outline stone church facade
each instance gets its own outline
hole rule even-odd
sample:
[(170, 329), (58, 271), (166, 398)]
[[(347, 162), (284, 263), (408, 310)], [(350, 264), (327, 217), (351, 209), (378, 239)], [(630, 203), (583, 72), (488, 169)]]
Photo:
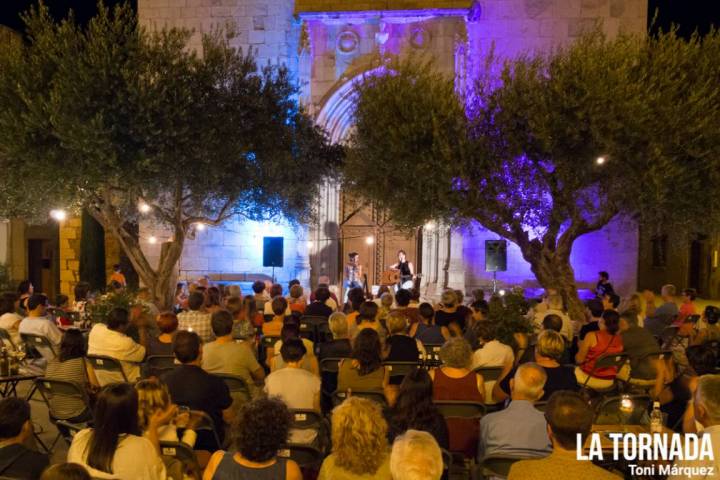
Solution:
[[(244, 0), (138, 0), (139, 21), (148, 28), (181, 27), (195, 30), (190, 46), (199, 48), (202, 33), (217, 27), (231, 26), (235, 32), (234, 45), (255, 52), (259, 63), (284, 63), (295, 74), (301, 88), (301, 101), (319, 124), (324, 125), (333, 141), (342, 142), (352, 128), (352, 84), (355, 79), (381, 66), (387, 55), (419, 55), (432, 57), (437, 67), (455, 78), (459, 90), (470, 80), (491, 47), (499, 57), (510, 57), (526, 51), (547, 51), (566, 44), (598, 24), (609, 37), (621, 32), (644, 34), (647, 27), (647, 0)], [(188, 243), (179, 267), (181, 279), (208, 274), (219, 280), (243, 280), (257, 273), (270, 274), (270, 268), (262, 268), (262, 237), (281, 235), (284, 239), (284, 266), (274, 272), (281, 283), (297, 277), (306, 285), (315, 285), (319, 276), (328, 275), (332, 283), (339, 284), (348, 251), (358, 251), (372, 284), (378, 284), (381, 272), (395, 261), (397, 250), (403, 248), (422, 274), (422, 288), (429, 296), (446, 287), (468, 289), (489, 284), (493, 275), (485, 272), (484, 241), (498, 236), (476, 225), (458, 230), (435, 224), (420, 227), (414, 232), (398, 232), (373, 208), (343, 194), (336, 184), (327, 184), (317, 201), (318, 223), (300, 228), (279, 224), (262, 224), (235, 221), (200, 233)], [(572, 259), (580, 287), (594, 284), (599, 270), (608, 270), (616, 287), (622, 294), (636, 290), (638, 263), (638, 228), (630, 222), (617, 220), (600, 231), (584, 236), (575, 243)], [(508, 244), (508, 270), (496, 275), (501, 285), (537, 286), (531, 271), (515, 246)], [(159, 246), (146, 241), (144, 247), (150, 257), (159, 255)], [(141, 239), (157, 234), (141, 225)]]

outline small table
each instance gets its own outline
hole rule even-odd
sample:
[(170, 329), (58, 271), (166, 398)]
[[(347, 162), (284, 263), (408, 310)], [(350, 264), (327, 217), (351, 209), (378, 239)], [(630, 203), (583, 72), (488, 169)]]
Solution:
[[(36, 374), (17, 374), (19, 375), (0, 376), (0, 397), (5, 398), (9, 396), (17, 396), (17, 392), (16, 389), (18, 384), (23, 381), (32, 381), (41, 376)], [(34, 387), (28, 396), (28, 401), (34, 391)]]

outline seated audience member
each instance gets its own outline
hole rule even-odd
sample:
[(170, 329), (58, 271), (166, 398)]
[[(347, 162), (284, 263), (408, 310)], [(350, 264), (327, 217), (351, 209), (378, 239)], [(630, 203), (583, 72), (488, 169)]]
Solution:
[(661, 296), (662, 304), (656, 308), (654, 293), (646, 289), (643, 293), (644, 300), (646, 301), (646, 318), (644, 324), (644, 328), (648, 329), (654, 336), (660, 336), (665, 328), (673, 323), (679, 312), (678, 307), (674, 300), (676, 293), (676, 286), (669, 284), (661, 287)]
[(160, 452), (158, 430), (172, 419), (173, 410), (154, 414), (150, 418), (146, 437), (142, 436), (139, 428), (138, 407), (138, 396), (132, 385), (125, 383), (118, 383), (105, 386), (98, 396), (94, 416), (94, 428), (84, 429), (75, 435), (69, 449), (67, 461), (85, 466), (93, 478), (161, 480), (166, 479), (166, 471)]
[(682, 301), (679, 310), (678, 315), (673, 323), (676, 325), (681, 325), (685, 320), (691, 316), (696, 314), (696, 308), (694, 302), (696, 298), (697, 293), (695, 289), (691, 288), (687, 288), (682, 291)]
[(447, 290), (442, 293), (440, 304), (440, 308), (435, 312), (435, 324), (441, 327), (445, 327), (455, 336), (461, 336), (464, 329), (466, 320), (465, 316), (466, 310), (458, 310), (459, 301), (455, 292), (451, 290)]
[(277, 296), (270, 303), (274, 316), (270, 322), (263, 323), (262, 330), (264, 336), (274, 336), (272, 337), (280, 336), (284, 324), (286, 309), (287, 311), (287, 300), (283, 297)]
[(385, 480), (391, 480), (389, 465), (389, 447), (387, 441), (387, 424), (382, 414), (381, 407), (378, 403), (371, 400), (353, 396), (347, 399), (332, 411), (332, 452), (323, 462), (319, 473), (318, 480), (360, 480), (364, 479)]
[[(54, 380), (59, 380), (71, 382), (81, 385), (89, 391), (100, 385), (94, 371), (86, 361), (86, 347), (84, 335), (78, 329), (70, 329), (64, 334), (60, 347), (58, 357), (48, 362), (45, 377)], [(59, 395), (53, 395), (48, 399), (56, 417), (75, 422), (81, 422), (89, 420), (92, 415), (83, 400), (75, 397)]]
[(441, 450), (434, 438), (425, 431), (409, 430), (396, 439), (392, 446), (390, 461), (390, 469), (393, 480), (440, 480), (444, 471), (444, 467)]
[(10, 338), (15, 346), (21, 345), (21, 338), (19, 332), (19, 325), (23, 318), (16, 313), (17, 309), (17, 296), (13, 293), (3, 293), (0, 297), (0, 327), (8, 332)]
[(359, 332), (354, 341), (353, 348), (350, 358), (343, 359), (339, 364), (338, 379), (338, 391), (347, 392), (348, 390), (355, 391), (370, 391), (383, 393), (389, 379), (382, 364), (380, 339), (376, 331), (372, 329), (364, 329)]
[(382, 344), (384, 344), (387, 334), (386, 330), (377, 319), (378, 308), (376, 303), (370, 301), (366, 301), (361, 304), (358, 315), (356, 319), (356, 325), (350, 330), (351, 338), (355, 338), (360, 331), (367, 328), (375, 330), (379, 335)]
[(212, 314), (220, 310), (224, 309), (222, 302), (222, 297), (219, 288), (214, 286), (208, 288), (206, 292), (204, 308), (206, 313)]
[[(181, 365), (163, 375), (162, 380), (168, 387), (171, 397), (176, 404), (207, 413), (212, 420), (217, 433), (222, 443), (224, 436), (224, 419), (231, 416), (230, 408), (233, 402), (227, 386), (223, 380), (206, 372), (201, 368), (202, 362), (202, 345), (199, 336), (194, 332), (181, 331), (177, 333), (174, 342), (174, 355)], [(219, 449), (209, 432), (199, 431), (195, 449), (213, 451)]]
[(34, 293), (34, 287), (29, 280), (24, 280), (19, 283), (18, 287), (19, 303), (19, 313), (25, 314), (29, 311), (27, 303), (29, 299)]
[(280, 352), (284, 341), (291, 339), (296, 339), (301, 340), (307, 350), (300, 367), (315, 375), (319, 375), (319, 367), (317, 359), (314, 353), (314, 343), (308, 339), (300, 337), (300, 329), (298, 323), (294, 322), (287, 322), (283, 327), (280, 340), (277, 341), (272, 348), (267, 348), (267, 353), (270, 364), (269, 364), (271, 371), (286, 367)]
[[(447, 341), (440, 350), (440, 357), (443, 364), (440, 368), (431, 371), (430, 374), (433, 379), (433, 400), (469, 401), (483, 403), (485, 399), (485, 389), (483, 377), (470, 369), (472, 361), (472, 351), (469, 344), (464, 338), (456, 337)], [(459, 418), (447, 418), (447, 424), (450, 436), (450, 450), (454, 452), (462, 452), (469, 458), (476, 456), (479, 430), (477, 421)]]
[(178, 329), (178, 319), (175, 313), (169, 312), (162, 312), (157, 317), (156, 321), (160, 334), (156, 337), (150, 337), (148, 343), (146, 351), (147, 357), (154, 356), (173, 356), (172, 343), (174, 336)]
[(601, 298), (604, 310), (612, 310), (617, 311), (621, 301), (620, 297), (614, 292), (606, 292)]
[(62, 463), (60, 464), (56, 464), (49, 467), (44, 471), (40, 477), (40, 480), (92, 480), (92, 478), (86, 469), (82, 465), (74, 463)]
[(292, 312), (296, 312), (303, 315), (307, 306), (306, 300), (303, 294), (304, 292), (302, 286), (297, 284), (290, 287), (290, 294), (288, 298), (289, 307)]
[(651, 333), (638, 325), (638, 318), (635, 312), (631, 310), (622, 313), (620, 316), (620, 334), (622, 341), (624, 353), (627, 353), (630, 361), (630, 373), (633, 378), (645, 380), (652, 380), (656, 378), (656, 358), (650, 359), (651, 354), (659, 353), (660, 350), (657, 342)]
[[(138, 397), (138, 411), (139, 427), (143, 436), (149, 438), (152, 432), (149, 431), (153, 415), (161, 415), (171, 417), (169, 422), (157, 428), (158, 441), (177, 442), (181, 441), (192, 448), (195, 443), (197, 435), (194, 430), (195, 420), (189, 413), (177, 416), (177, 406), (172, 403), (167, 386), (156, 379), (144, 379), (135, 385)], [(182, 439), (178, 435), (178, 428), (183, 428)]]
[(229, 302), (230, 312), (234, 312), (235, 325), (233, 329), (233, 337), (237, 339), (247, 339), (251, 340), (256, 337), (256, 327), (261, 327), (264, 321), (263, 315), (257, 311), (255, 301), (252, 295), (247, 295), (242, 300), (242, 304), (238, 313), (236, 309), (234, 300)]
[[(702, 426), (702, 435), (709, 437), (712, 447), (713, 459), (681, 460), (674, 465), (681, 471), (699, 471), (704, 467), (706, 471), (713, 470), (715, 478), (720, 467), (720, 375), (707, 374), (698, 379), (694, 395), (694, 420)], [(668, 476), (668, 480), (677, 480), (689, 478), (686, 474), (681, 473)]]
[[(700, 328), (697, 336), (693, 340), (693, 345), (700, 345), (709, 342), (715, 342), (720, 341), (720, 325), (718, 325), (718, 320), (720, 320), (720, 308), (708, 305), (704, 310), (700, 324)], [(0, 324), (2, 321), (2, 317), (0, 317)]]
[(240, 286), (236, 284), (232, 284), (225, 287), (225, 297), (226, 299), (233, 298), (242, 298), (242, 290)]
[(695, 432), (694, 422), (687, 422), (685, 426), (682, 425), (683, 414), (692, 413), (688, 403), (692, 398), (699, 377), (716, 372), (717, 354), (709, 345), (688, 347), (686, 355), (689, 366), (684, 370), (680, 370), (672, 356), (657, 362), (657, 374), (655, 386), (651, 392), (652, 398), (661, 403), (661, 411), (667, 414), (667, 427), (679, 432)]
[(259, 313), (264, 311), (265, 303), (271, 300), (271, 298), (266, 291), (266, 286), (264, 282), (258, 280), (253, 283), (251, 288), (252, 288), (254, 294), (253, 297), (255, 301), (256, 305), (256, 309)]
[(547, 296), (547, 304), (548, 308), (544, 311), (537, 314), (534, 319), (535, 324), (538, 329), (542, 329), (543, 321), (547, 315), (557, 315), (562, 321), (562, 327), (559, 333), (561, 333), (567, 340), (571, 340), (574, 335), (573, 326), (571, 321), (565, 311), (562, 296), (558, 294), (552, 294)]
[(316, 288), (314, 295), (314, 300), (306, 307), (304, 315), (313, 316), (329, 317), (333, 313), (334, 309), (327, 305), (327, 301), (331, 298), (330, 289), (326, 286)]
[(387, 318), (390, 313), (393, 309), (392, 307), (394, 302), (394, 299), (390, 293), (384, 293), (380, 298), (376, 319), (382, 326), (386, 325)]
[(578, 393), (572, 392), (559, 391), (552, 395), (547, 406), (545, 416), (548, 422), (547, 433), (552, 444), (552, 453), (543, 459), (524, 460), (514, 463), (510, 470), (508, 480), (535, 480), (556, 478), (569, 479), (618, 480), (618, 477), (588, 461), (577, 459), (578, 434), (582, 443), (586, 440), (591, 431), (594, 412), (585, 400)]
[(463, 336), (470, 344), (474, 351), (480, 348), (480, 342), (478, 338), (478, 329), (482, 324), (486, 323), (489, 307), (486, 302), (482, 301), (483, 302), (475, 302), (471, 307), (470, 312), (471, 312), (467, 319), (465, 330)]
[[(320, 413), (320, 394), (321, 382), (318, 376), (302, 368), (302, 362), (307, 353), (306, 347), (299, 338), (290, 338), (284, 342), (280, 350), (284, 367), (273, 371), (267, 378), (265, 384), (265, 391), (270, 397), (278, 396), (291, 410), (314, 410)], [(315, 430), (291, 430), (290, 441), (294, 443), (311, 443), (316, 437)]]
[(233, 319), (231, 314), (226, 310), (221, 310), (214, 313), (211, 320), (213, 332), (216, 340), (203, 346), (202, 367), (206, 372), (217, 374), (228, 374), (243, 378), (249, 386), (263, 381), (265, 377), (265, 371), (256, 360), (252, 346), (248, 341), (236, 342), (232, 337)]
[[(546, 381), (543, 388), (544, 394), (539, 400), (546, 401), (555, 391), (564, 390), (575, 391), (579, 389), (573, 367), (562, 365), (560, 362), (565, 350), (565, 342), (563, 337), (557, 332), (550, 330), (544, 330), (538, 337), (534, 352), (535, 363), (543, 368), (546, 374)], [(518, 367), (506, 368), (500, 376), (501, 379), (493, 386), (493, 400), (500, 403), (510, 397), (511, 393), (510, 381), (514, 378)]]
[[(119, 361), (128, 380), (132, 382), (140, 377), (140, 363), (145, 357), (145, 348), (126, 335), (130, 324), (128, 311), (120, 308), (115, 308), (107, 315), (107, 324), (97, 323), (92, 327), (88, 339), (88, 355), (99, 355), (111, 357)], [(96, 370), (96, 376), (101, 387), (110, 383), (125, 381), (120, 373), (101, 370)]]
[(178, 314), (179, 330), (184, 331), (191, 331), (197, 333), (204, 343), (210, 342), (214, 339), (211, 326), (211, 314), (204, 311), (203, 309), (205, 298), (203, 294), (197, 290), (189, 295), (188, 302), (188, 306), (189, 310)]
[(400, 435), (409, 430), (420, 430), (430, 433), (441, 448), (449, 449), (449, 436), (448, 429), (445, 419), (439, 412), (432, 400), (433, 390), (432, 380), (427, 371), (421, 368), (416, 368), (405, 376), (400, 386), (395, 403), (387, 416), (389, 425), (388, 438), (391, 444)]
[(683, 371), (688, 368), (689, 364), (686, 355), (686, 349), (691, 345), (695, 343), (695, 339), (697, 335), (696, 325), (694, 317), (691, 316), (686, 318), (679, 326), (675, 335), (668, 337), (662, 346), (662, 351), (671, 351), (677, 366)]
[(503, 410), (485, 415), (480, 421), (480, 440), (478, 452), (478, 462), (482, 462), (483, 458), (496, 455), (518, 458), (528, 458), (543, 457), (550, 453), (551, 447), (547, 434), (546, 422), (543, 413), (534, 407), (534, 403), (544, 396), (543, 388), (547, 379), (546, 373), (542, 367), (534, 363), (525, 363), (518, 367), (514, 376), (510, 381), (511, 403)]
[[(416, 362), (425, 357), (425, 349), (421, 343), (406, 334), (408, 326), (408, 320), (403, 312), (399, 311), (393, 311), (388, 318), (387, 325), (390, 335), (386, 341), (386, 352), (385, 361), (390, 362)], [(398, 384), (402, 381), (402, 377), (391, 377), (391, 384)]]
[(333, 338), (332, 341), (320, 343), (318, 357), (320, 361), (325, 358), (342, 358), (350, 356), (352, 349), (348, 335), (348, 328), (345, 314), (339, 312), (335, 312), (329, 316), (328, 326)]
[[(272, 284), (269, 291), (270, 298), (273, 299), (279, 297), (286, 298), (283, 297), (282, 286), (279, 284)], [(274, 315), (274, 310), (273, 312), (271, 300), (270, 302), (266, 302), (263, 311), (263, 315)], [(290, 308), (288, 299), (284, 299), (286, 300), (286, 311), (284, 312), (284, 316), (289, 316), (292, 314), (292, 310)]]
[(598, 331), (600, 328), (600, 321), (602, 318), (602, 314), (604, 310), (602, 302), (600, 299), (592, 299), (587, 301), (586, 305), (590, 318), (586, 324), (581, 327), (578, 336), (578, 340), (583, 340), (588, 333), (594, 331)]
[(291, 421), (290, 413), (284, 403), (278, 399), (259, 398), (242, 406), (238, 413), (238, 417), (233, 427), (234, 451), (218, 451), (213, 454), (203, 475), (203, 480), (222, 479), (243, 479), (302, 480), (303, 476), (298, 466), (294, 461), (280, 457), (276, 454), (288, 440)]
[(396, 306), (395, 310), (405, 314), (409, 321), (410, 325), (417, 323), (419, 320), (419, 314), (418, 309), (414, 307), (410, 307), (410, 304), (412, 296), (411, 292), (409, 290), (400, 288), (395, 295), (395, 300)]
[(450, 336), (449, 330), (445, 327), (441, 327), (434, 324), (434, 320), (435, 312), (432, 306), (428, 303), (423, 303), (418, 306), (419, 318), (419, 322), (411, 326), (410, 334), (416, 339), (422, 342), (424, 346), (431, 345), (442, 345)]
[(359, 308), (366, 299), (362, 287), (353, 287), (347, 293), (347, 301), (344, 308), (344, 312), (346, 315), (346, 319), (349, 331), (352, 331), (356, 324), (357, 324), (356, 319), (359, 313)]
[(622, 338), (619, 334), (619, 314), (613, 310), (606, 310), (603, 314), (603, 321), (600, 330), (588, 333), (584, 340), (580, 344), (575, 359), (579, 366), (575, 370), (577, 380), (580, 385), (586, 385), (592, 389), (603, 389), (611, 386), (618, 371), (618, 367), (604, 367), (593, 371), (598, 358), (604, 356), (623, 352)]
[[(42, 336), (48, 339), (54, 350), (57, 352), (62, 338), (62, 332), (51, 319), (46, 316), (46, 312), (48, 300), (46, 296), (41, 294), (34, 294), (26, 300), (27, 316), (20, 322), (18, 330), (20, 334), (32, 334)], [(53, 359), (55, 355), (48, 347), (37, 347), (37, 349), (46, 361)]]
[(477, 332), (480, 348), (475, 351), (473, 355), (472, 364), (473, 369), (481, 367), (503, 367), (514, 364), (514, 354), (511, 347), (502, 343), (495, 338), (495, 326), (488, 321), (485, 321), (478, 324), (475, 330)]
[(31, 417), (30, 406), (28, 402), (16, 397), (8, 397), (0, 400), (0, 476), (7, 478), (29, 479), (34, 480), (39, 478), (44, 468), (48, 466), (49, 462), (48, 456), (29, 449), (25, 446), (26, 442), (32, 438), (33, 432)]
[(644, 327), (645, 311), (644, 312), (645, 303), (639, 294), (633, 293), (627, 300), (625, 307), (621, 311), (632, 311), (636, 316), (638, 320), (638, 326), (642, 328)]

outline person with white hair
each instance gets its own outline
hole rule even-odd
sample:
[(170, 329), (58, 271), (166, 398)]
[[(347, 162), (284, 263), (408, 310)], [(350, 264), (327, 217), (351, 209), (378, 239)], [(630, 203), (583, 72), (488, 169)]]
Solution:
[(425, 431), (411, 430), (396, 438), (393, 444), (390, 459), (390, 472), (393, 480), (440, 480), (444, 469), (441, 450), (433, 436)]
[(544, 368), (532, 362), (519, 365), (513, 379), (510, 380), (511, 396), (511, 402), (506, 409), (484, 416), (480, 422), (480, 439), (478, 449), (478, 460), (482, 461), (485, 457), (500, 455), (518, 458), (535, 458), (547, 456), (551, 451), (551, 446), (546, 429), (546, 423), (543, 413), (534, 407), (534, 403), (543, 397), (547, 375)]

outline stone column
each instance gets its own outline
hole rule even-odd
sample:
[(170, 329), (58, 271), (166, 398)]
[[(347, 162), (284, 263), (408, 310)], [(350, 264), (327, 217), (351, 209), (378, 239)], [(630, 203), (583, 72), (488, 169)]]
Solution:
[(449, 256), (447, 264), (447, 288), (455, 290), (460, 290), (465, 291), (465, 271), (463, 257), (463, 238), (462, 234), (459, 230), (450, 228), (448, 232), (449, 240)]
[(340, 193), (338, 184), (330, 181), (321, 187), (320, 195), (316, 207), (317, 220), (309, 229), (309, 241), (313, 243), (308, 250), (310, 269), (310, 286), (315, 287), (319, 276), (329, 276), (331, 284), (338, 280), (338, 254), (339, 202)]

